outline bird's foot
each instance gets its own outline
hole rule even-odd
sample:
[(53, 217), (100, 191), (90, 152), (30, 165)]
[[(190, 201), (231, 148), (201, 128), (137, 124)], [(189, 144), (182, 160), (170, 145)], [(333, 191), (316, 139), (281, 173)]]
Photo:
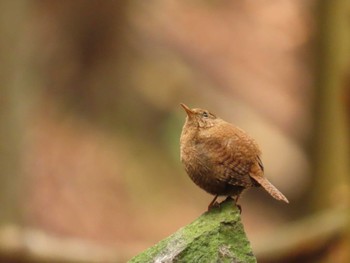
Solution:
[(218, 195), (216, 195), (208, 206), (208, 210), (209, 212), (212, 208), (219, 207), (220, 207), (220, 205), (217, 201), (216, 203), (216, 199), (218, 198)]
[(227, 196), (226, 199), (219, 204), (217, 205), (222, 205), (220, 204), (228, 201), (234, 201), (235, 204), (238, 209), (239, 209), (241, 215), (242, 211), (241, 205), (240, 205), (237, 203), (239, 196), (234, 196), (234, 198), (230, 197), (232, 196)]
[(235, 199), (234, 197), (236, 207), (239, 209), (240, 215), (242, 213), (242, 209), (241, 205), (238, 204), (238, 200), (240, 196), (241, 195), (237, 195), (236, 197), (235, 195)]
[(224, 201), (224, 202), (229, 201), (234, 201), (235, 204), (238, 209), (239, 209), (241, 215), (242, 211), (241, 205), (240, 205), (237, 203), (239, 198), (239, 195), (236, 196), (235, 195), (233, 199), (231, 196), (227, 196), (227, 197)]
[(242, 212), (242, 210), (241, 205), (240, 205), (236, 203), (236, 207), (239, 209), (240, 215)]
[(214, 208), (219, 208), (220, 207), (220, 203), (219, 203), (215, 201), (215, 202), (210, 203), (208, 206), (208, 211), (209, 211)]

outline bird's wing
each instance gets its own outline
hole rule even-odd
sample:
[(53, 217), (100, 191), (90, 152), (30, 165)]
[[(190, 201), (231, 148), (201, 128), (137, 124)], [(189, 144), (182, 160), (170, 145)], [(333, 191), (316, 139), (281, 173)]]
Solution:
[(201, 152), (205, 155), (208, 164), (212, 169), (218, 179), (231, 185), (247, 187), (256, 184), (254, 180), (249, 176), (250, 170), (252, 165), (258, 161), (256, 155), (252, 155), (252, 152), (258, 151), (254, 149), (255, 145), (247, 140), (242, 142), (242, 138), (234, 134), (231, 136), (216, 138), (210, 138), (203, 142), (203, 148)]

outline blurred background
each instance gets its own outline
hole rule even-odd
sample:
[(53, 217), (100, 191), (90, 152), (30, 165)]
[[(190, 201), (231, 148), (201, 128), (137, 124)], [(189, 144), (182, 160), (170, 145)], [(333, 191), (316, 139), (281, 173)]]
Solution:
[(350, 49), (350, 3), (346, 1), (287, 0), (277, 1), (219, 0), (81, 1), (0, 1), (0, 155), (0, 262), (123, 262), (192, 221), (204, 212), (212, 197), (193, 184), (185, 173), (179, 158), (179, 138), (186, 115), (178, 103), (205, 108), (244, 129), (256, 139), (262, 148), (266, 175), (290, 200), (289, 205), (274, 200), (261, 189), (248, 190), (241, 199), (243, 224), (259, 262), (349, 262), (350, 226), (348, 207), (350, 198), (349, 177)]

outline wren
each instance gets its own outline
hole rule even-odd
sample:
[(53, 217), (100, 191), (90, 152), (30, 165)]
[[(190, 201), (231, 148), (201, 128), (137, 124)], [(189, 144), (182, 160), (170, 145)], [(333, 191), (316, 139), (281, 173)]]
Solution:
[(273, 185), (264, 177), (264, 167), (260, 158), (261, 152), (255, 140), (248, 135), (245, 131), (219, 118), (209, 111), (197, 108), (191, 109), (185, 105), (181, 104), (187, 114), (186, 120), (182, 130), (180, 141), (181, 160), (187, 173), (194, 183), (207, 192), (215, 196), (209, 205), (208, 210), (217, 204), (216, 200), (218, 196), (234, 197), (236, 204), (241, 193), (246, 189), (253, 187), (263, 187), (270, 195), (276, 199), (289, 203), (286, 197)]

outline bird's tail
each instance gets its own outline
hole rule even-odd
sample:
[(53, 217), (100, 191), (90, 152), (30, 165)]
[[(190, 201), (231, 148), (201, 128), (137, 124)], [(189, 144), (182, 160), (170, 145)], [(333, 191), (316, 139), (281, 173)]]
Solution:
[(264, 177), (259, 175), (251, 175), (251, 177), (259, 183), (271, 196), (278, 200), (285, 201), (283, 202), (289, 203), (288, 199), (271, 183)]

